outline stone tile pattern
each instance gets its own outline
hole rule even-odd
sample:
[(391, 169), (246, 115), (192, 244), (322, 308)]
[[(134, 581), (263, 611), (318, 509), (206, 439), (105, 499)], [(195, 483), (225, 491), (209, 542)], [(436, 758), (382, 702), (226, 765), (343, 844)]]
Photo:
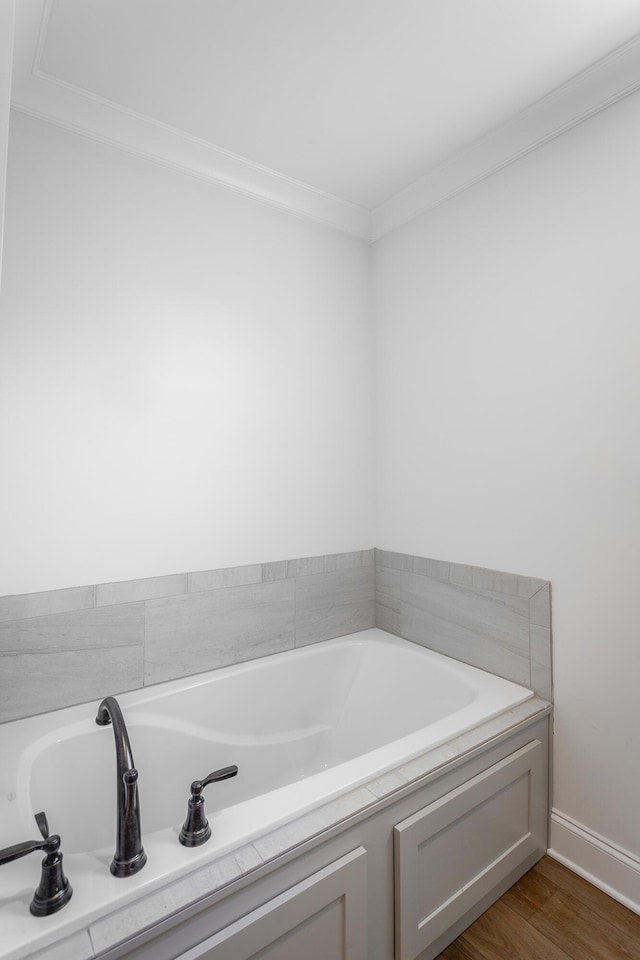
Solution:
[(375, 626), (531, 687), (544, 698), (551, 700), (551, 633), (550, 584), (546, 581), (383, 550), (362, 551), (242, 566), (0, 598), (0, 723), (298, 647)]
[(374, 550), (360, 551), (21, 595), (0, 597), (0, 723), (236, 663), (370, 628), (375, 625), (375, 575)]
[(548, 701), (552, 699), (551, 646), (551, 597), (549, 581), (454, 563), (376, 549), (376, 626), (409, 640), (531, 688)]

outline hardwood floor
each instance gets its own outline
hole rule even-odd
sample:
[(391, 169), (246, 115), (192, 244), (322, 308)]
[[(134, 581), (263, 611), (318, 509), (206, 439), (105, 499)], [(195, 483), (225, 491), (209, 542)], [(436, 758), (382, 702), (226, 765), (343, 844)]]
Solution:
[(438, 960), (640, 960), (640, 917), (551, 858), (546, 856), (440, 955)]

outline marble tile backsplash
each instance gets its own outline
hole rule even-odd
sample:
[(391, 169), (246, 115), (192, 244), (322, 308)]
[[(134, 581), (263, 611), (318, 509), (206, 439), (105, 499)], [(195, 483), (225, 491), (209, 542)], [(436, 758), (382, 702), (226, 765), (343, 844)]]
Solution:
[(0, 598), (0, 721), (7, 721), (235, 663), (375, 626), (375, 552), (371, 550), (136, 580)]
[(550, 584), (546, 581), (420, 557), (374, 549), (88, 586), (0, 598), (0, 722), (11, 720), (298, 647), (375, 626), (530, 687), (546, 699), (551, 699), (551, 631)]
[(376, 549), (376, 626), (445, 654), (529, 687), (548, 700), (552, 699), (550, 582), (539, 579)]

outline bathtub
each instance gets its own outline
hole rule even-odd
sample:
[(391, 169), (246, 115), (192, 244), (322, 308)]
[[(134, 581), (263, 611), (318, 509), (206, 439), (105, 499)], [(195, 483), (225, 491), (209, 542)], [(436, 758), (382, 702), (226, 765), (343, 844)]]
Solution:
[[(61, 834), (65, 868), (75, 893), (66, 908), (49, 918), (32, 918), (27, 907), (39, 877), (39, 854), (0, 867), (0, 957), (14, 960), (88, 926), (93, 920), (172, 882), (310, 810), (368, 782), (535, 696), (527, 689), (375, 629), (118, 696), (139, 774), (142, 832), (148, 863), (139, 874), (121, 881), (108, 873), (116, 835), (115, 747), (112, 728), (94, 724), (98, 701), (0, 725), (0, 847), (38, 837), (34, 814), (44, 809), (52, 832)], [(178, 842), (192, 781), (230, 764), (238, 765), (238, 777), (209, 785), (204, 794), (213, 836), (206, 844), (189, 850)]]

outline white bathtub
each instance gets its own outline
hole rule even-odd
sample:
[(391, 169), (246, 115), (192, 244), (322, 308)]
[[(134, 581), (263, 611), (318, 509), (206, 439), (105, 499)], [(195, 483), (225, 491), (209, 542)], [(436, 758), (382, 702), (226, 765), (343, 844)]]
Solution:
[[(39, 854), (0, 867), (0, 957), (21, 957), (49, 942), (87, 926), (93, 919), (180, 877), (281, 824), (389, 770), (533, 696), (529, 690), (374, 629), (370, 631), (118, 696), (138, 769), (143, 840), (149, 862), (138, 875), (122, 880), (111, 877), (108, 867), (115, 846), (115, 748), (112, 728), (95, 725), (97, 701), (0, 726), (0, 848), (38, 837), (34, 814), (44, 809), (52, 832), (61, 834), (66, 871), (75, 893), (68, 905), (52, 917), (32, 918), (27, 907), (39, 876)], [(177, 837), (186, 812), (190, 782), (229, 764), (238, 764), (238, 777), (206, 787), (206, 808), (213, 834), (209, 842), (193, 850), (180, 846)]]

